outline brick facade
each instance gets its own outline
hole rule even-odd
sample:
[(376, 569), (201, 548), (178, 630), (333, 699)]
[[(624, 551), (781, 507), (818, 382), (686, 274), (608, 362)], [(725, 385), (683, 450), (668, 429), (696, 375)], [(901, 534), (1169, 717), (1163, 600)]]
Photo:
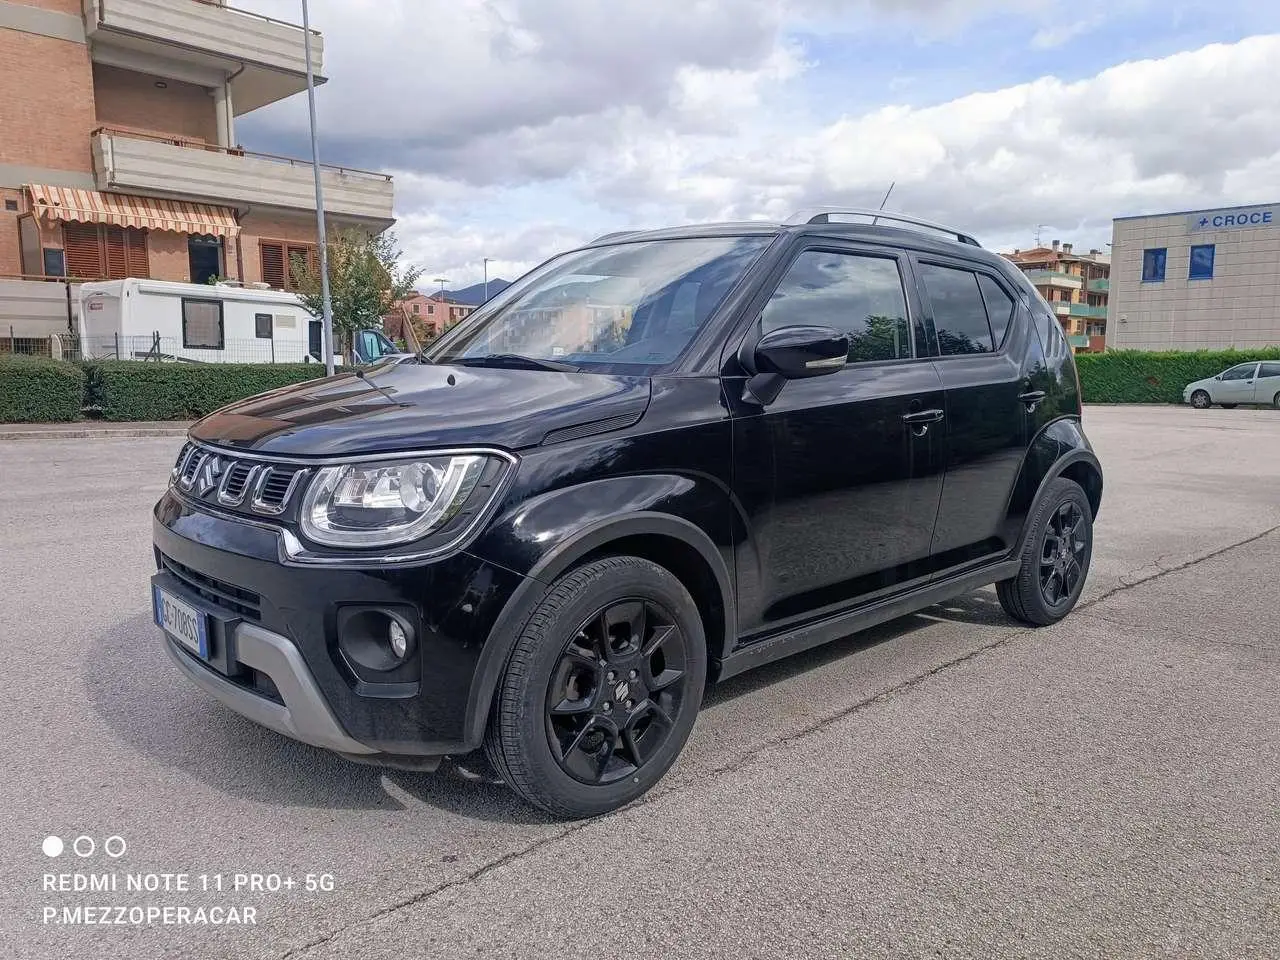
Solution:
[[(103, 64), (94, 64), (93, 79), (96, 103), (96, 117), (99, 125), (123, 127), (138, 131), (177, 135), (212, 143), (217, 143), (217, 125), (213, 98), (206, 88), (172, 79), (160, 80), (148, 75)], [(163, 88), (157, 87), (157, 82), (166, 84)]]
[(152, 279), (182, 282), (190, 282), (190, 270), (188, 248), (188, 235), (167, 231), (149, 231), (147, 239), (150, 274)]
[[(96, 125), (93, 76), (87, 45), (13, 30), (0, 29), (0, 119), (0, 166), (5, 164), (87, 174), (92, 172), (90, 134)], [(7, 188), (21, 184), (3, 183)]]

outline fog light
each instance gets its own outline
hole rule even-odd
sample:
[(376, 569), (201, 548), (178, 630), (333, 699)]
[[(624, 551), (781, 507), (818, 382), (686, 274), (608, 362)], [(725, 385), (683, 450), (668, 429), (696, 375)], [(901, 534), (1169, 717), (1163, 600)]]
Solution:
[(396, 658), (403, 660), (408, 652), (409, 643), (407, 635), (399, 622), (393, 619), (389, 623), (388, 633), (391, 649)]

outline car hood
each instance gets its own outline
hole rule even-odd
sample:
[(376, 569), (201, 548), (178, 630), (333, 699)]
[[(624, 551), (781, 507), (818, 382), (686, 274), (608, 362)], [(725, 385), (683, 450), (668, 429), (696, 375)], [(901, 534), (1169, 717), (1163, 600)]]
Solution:
[(650, 401), (650, 379), (596, 374), (411, 364), (400, 364), (362, 379), (351, 372), (287, 387), (232, 404), (197, 422), (189, 432), (193, 439), (230, 447), (272, 454), (302, 456), (337, 456), (483, 444), (515, 450), (540, 444), (553, 432), (574, 428), (589, 433), (591, 425), (606, 421), (612, 430), (638, 421)]
[(1184, 394), (1188, 393), (1196, 389), (1206, 389), (1213, 385), (1216, 381), (1214, 377), (1209, 377), (1189, 383), (1184, 388)]

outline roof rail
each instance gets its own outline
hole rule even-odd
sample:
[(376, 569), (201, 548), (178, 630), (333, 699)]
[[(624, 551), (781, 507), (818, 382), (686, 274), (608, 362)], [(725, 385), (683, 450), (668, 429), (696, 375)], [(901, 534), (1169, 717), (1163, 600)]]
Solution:
[(939, 232), (965, 244), (981, 247), (980, 243), (972, 236), (954, 228), (910, 216), (877, 210), (861, 208), (827, 207), (813, 207), (798, 211), (785, 221), (786, 225), (816, 224), (831, 223), (832, 215), (862, 216), (871, 217), (873, 226), (879, 220), (884, 220)]
[(609, 233), (598, 237), (591, 241), (588, 246), (603, 242), (607, 240), (611, 240), (630, 235), (641, 231), (631, 230), (621, 231)]

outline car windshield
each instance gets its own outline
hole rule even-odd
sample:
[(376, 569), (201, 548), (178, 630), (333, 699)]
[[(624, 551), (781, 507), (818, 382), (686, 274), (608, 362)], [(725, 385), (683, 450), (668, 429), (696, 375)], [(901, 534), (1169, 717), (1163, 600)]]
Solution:
[(695, 238), (624, 243), (581, 250), (551, 260), (493, 299), (428, 353), (434, 363), (579, 370), (606, 373), (651, 374), (677, 360), (715, 309), (774, 237), (763, 236)]

